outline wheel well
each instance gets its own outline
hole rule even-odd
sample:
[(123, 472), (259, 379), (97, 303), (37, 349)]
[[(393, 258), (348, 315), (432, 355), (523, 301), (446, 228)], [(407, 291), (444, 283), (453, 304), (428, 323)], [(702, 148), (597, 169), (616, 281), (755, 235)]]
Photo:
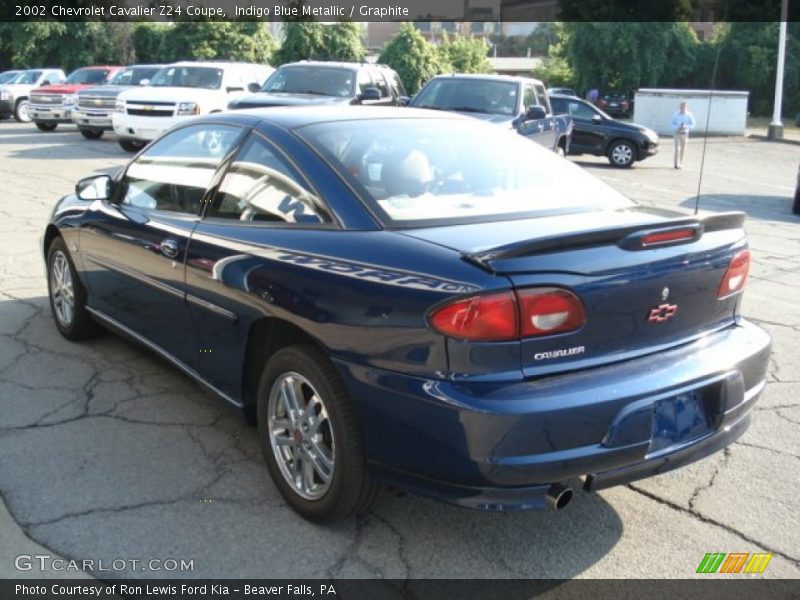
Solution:
[(60, 236), (60, 233), (56, 226), (52, 224), (49, 224), (46, 229), (43, 242), (43, 253), (46, 259), (49, 247), (52, 242), (55, 238)]
[(618, 142), (625, 142), (629, 144), (633, 148), (634, 152), (634, 160), (639, 160), (639, 148), (637, 143), (627, 138), (615, 138), (610, 141), (606, 147), (605, 153), (607, 156), (612, 147)]
[(17, 99), (15, 103), (15, 107), (17, 105), (24, 100), (28, 100), (28, 97), (23, 97), (25, 96), (18, 98)]
[(302, 343), (309, 343), (320, 347), (319, 342), (298, 327), (284, 320), (273, 318), (264, 318), (254, 323), (250, 328), (247, 344), (243, 370), (243, 391), (242, 398), (248, 419), (254, 422), (255, 412), (255, 402), (261, 373), (264, 365), (275, 352), (287, 346)]

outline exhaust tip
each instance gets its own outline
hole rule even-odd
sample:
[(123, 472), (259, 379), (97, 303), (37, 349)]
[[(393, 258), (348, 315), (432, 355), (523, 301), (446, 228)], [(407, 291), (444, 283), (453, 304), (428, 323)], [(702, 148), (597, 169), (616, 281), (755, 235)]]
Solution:
[(546, 497), (548, 502), (555, 510), (559, 511), (565, 508), (569, 504), (573, 497), (574, 493), (572, 489), (556, 482), (547, 490)]

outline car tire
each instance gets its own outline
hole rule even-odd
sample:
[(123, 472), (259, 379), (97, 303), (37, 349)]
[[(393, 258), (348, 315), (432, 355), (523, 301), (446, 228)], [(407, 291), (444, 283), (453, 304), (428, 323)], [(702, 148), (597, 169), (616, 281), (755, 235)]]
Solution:
[(636, 149), (632, 143), (625, 140), (617, 140), (610, 145), (607, 153), (607, 157), (612, 166), (620, 168), (630, 168), (636, 160), (637, 153)]
[(564, 145), (559, 143), (556, 147), (555, 150), (556, 154), (562, 158), (566, 156)]
[(54, 238), (48, 249), (47, 256), (47, 273), (48, 293), (51, 310), (58, 330), (68, 340), (77, 341), (93, 337), (101, 331), (100, 326), (94, 321), (86, 308), (87, 294), (78, 276), (71, 258), (62, 237), (58, 236)]
[(92, 140), (100, 139), (103, 136), (104, 132), (103, 130), (88, 129), (84, 128), (80, 128), (79, 130), (82, 136), (87, 139)]
[(270, 474), (283, 498), (301, 516), (313, 522), (336, 522), (367, 510), (376, 496), (378, 488), (369, 475), (360, 425), (351, 400), (334, 367), (318, 348), (311, 345), (298, 345), (281, 349), (269, 359), (261, 375), (257, 398), (257, 421), (262, 448)]
[(36, 122), (36, 126), (40, 131), (47, 132), (52, 132), (58, 127), (58, 123), (48, 123)]
[(14, 117), (17, 122), (26, 123), (31, 121), (30, 117), (28, 114), (28, 107), (29, 103), (27, 99), (21, 99), (16, 103)]
[(793, 213), (796, 215), (800, 215), (800, 183), (796, 190), (794, 199), (793, 208)]
[(135, 140), (119, 140), (119, 144), (121, 148), (127, 152), (132, 153), (138, 152), (140, 150), (146, 145), (146, 142), (143, 142)]

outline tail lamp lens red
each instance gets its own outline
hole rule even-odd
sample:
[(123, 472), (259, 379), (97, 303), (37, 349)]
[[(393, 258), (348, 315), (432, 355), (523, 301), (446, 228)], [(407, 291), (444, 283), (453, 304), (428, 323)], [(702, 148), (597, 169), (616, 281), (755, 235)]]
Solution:
[(731, 261), (718, 289), (718, 298), (726, 298), (742, 291), (746, 285), (749, 273), (751, 258), (750, 250), (746, 249), (736, 254)]
[(585, 313), (582, 303), (575, 295), (565, 289), (545, 287), (486, 294), (456, 300), (435, 309), (429, 316), (429, 322), (435, 330), (449, 337), (473, 341), (510, 341), (525, 337), (548, 335), (576, 330), (585, 323)]

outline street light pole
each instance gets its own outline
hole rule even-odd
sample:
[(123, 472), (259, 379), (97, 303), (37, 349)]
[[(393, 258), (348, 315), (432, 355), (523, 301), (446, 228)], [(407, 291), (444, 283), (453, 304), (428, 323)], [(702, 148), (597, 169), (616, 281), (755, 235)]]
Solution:
[(788, 7), (788, 0), (782, 0), (781, 9), (781, 18), (779, 32), (779, 43), (776, 76), (774, 104), (774, 108), (772, 120), (769, 126), (767, 136), (769, 140), (779, 140), (783, 138), (783, 125), (781, 120), (784, 71)]

